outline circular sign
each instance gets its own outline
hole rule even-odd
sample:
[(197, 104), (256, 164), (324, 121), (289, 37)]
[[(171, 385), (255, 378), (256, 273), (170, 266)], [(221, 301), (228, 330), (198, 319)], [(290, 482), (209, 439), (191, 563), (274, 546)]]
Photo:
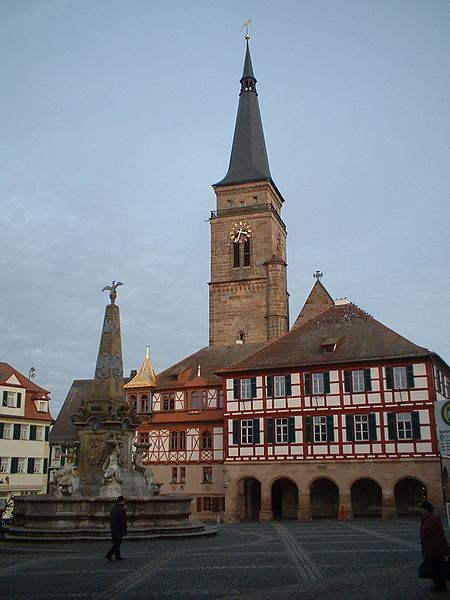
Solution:
[(448, 401), (443, 404), (441, 411), (441, 415), (444, 422), (446, 424), (450, 427), (450, 401)]

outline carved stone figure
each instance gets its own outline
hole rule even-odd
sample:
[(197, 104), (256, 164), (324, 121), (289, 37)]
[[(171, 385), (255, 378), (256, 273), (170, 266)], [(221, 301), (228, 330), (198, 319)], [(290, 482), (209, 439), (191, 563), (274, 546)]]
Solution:
[(114, 446), (111, 450), (110, 454), (104, 462), (102, 467), (104, 483), (103, 483), (101, 491), (101, 496), (117, 496), (121, 494), (122, 475), (118, 457), (117, 448)]
[(66, 464), (56, 471), (54, 478), (54, 482), (56, 486), (56, 496), (69, 496), (76, 495), (79, 489), (79, 478), (77, 472), (77, 468), (74, 462), (74, 452), (71, 448), (65, 456)]
[(144, 476), (147, 484), (148, 492), (150, 496), (159, 495), (162, 484), (157, 482), (152, 471), (150, 467), (144, 467)]

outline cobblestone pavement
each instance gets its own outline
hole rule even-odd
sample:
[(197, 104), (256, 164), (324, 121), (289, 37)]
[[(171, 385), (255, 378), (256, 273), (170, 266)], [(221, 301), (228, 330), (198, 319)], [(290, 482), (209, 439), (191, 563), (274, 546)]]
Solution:
[(108, 563), (103, 556), (110, 545), (104, 542), (60, 544), (0, 542), (0, 598), (7, 600), (110, 600), (183, 600), (187, 599), (238, 600), (314, 600), (329, 598), (335, 600), (411, 600), (444, 597), (448, 594), (431, 591), (431, 582), (417, 579), (417, 567), (421, 560), (418, 533), (418, 519), (405, 518), (389, 521), (374, 520), (293, 522), (281, 521), (268, 524), (248, 523), (220, 526), (218, 536), (197, 539), (124, 542), (122, 547), (125, 560), (119, 563)]

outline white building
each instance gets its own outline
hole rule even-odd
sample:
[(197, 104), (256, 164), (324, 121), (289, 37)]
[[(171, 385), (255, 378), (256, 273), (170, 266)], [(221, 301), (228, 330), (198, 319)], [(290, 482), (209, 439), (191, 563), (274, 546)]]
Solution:
[(11, 366), (4, 362), (0, 362), (0, 503), (4, 504), (8, 499), (15, 495), (45, 493), (47, 489), (47, 470), (49, 446), (48, 441), (50, 426), (53, 422), (49, 407), (49, 392), (34, 383)]

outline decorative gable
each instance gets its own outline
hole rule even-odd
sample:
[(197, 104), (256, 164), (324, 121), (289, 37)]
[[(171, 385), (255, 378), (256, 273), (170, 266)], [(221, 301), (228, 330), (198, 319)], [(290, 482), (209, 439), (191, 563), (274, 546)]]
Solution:
[(21, 382), (18, 379), (14, 373), (5, 383), (5, 385), (13, 385), (22, 386)]

